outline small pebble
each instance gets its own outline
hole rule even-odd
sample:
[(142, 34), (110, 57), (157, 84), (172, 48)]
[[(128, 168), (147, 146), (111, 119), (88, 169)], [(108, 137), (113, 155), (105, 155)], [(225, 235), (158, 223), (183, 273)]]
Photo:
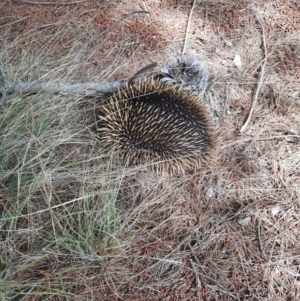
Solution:
[(238, 223), (243, 226), (247, 226), (251, 221), (251, 218), (249, 217), (248, 217), (238, 220)]
[(206, 195), (209, 199), (210, 198), (213, 196), (213, 189), (214, 188), (210, 187), (206, 190)]
[(233, 63), (234, 63), (236, 67), (241, 68), (242, 65), (241, 58), (239, 55), (235, 55), (235, 57), (233, 61)]
[(233, 43), (232, 42), (228, 40), (224, 40), (225, 45), (229, 47), (233, 47)]
[(280, 206), (279, 205), (275, 205), (271, 207), (271, 212), (273, 216), (274, 216), (278, 214), (280, 210)]

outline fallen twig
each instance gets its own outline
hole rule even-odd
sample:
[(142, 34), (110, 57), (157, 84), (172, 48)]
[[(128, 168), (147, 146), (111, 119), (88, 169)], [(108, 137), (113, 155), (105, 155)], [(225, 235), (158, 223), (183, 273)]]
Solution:
[(186, 30), (185, 39), (182, 51), (182, 55), (186, 54), (185, 53), (185, 50), (187, 42), (188, 33), (189, 29), (192, 16), (192, 15), (195, 5), (196, 0), (194, 0), (192, 6), (189, 17), (187, 26)]
[(266, 260), (267, 258), (267, 257), (264, 251), (264, 250), (261, 239), (261, 221), (262, 220), (258, 219), (258, 228), (257, 233), (258, 231), (258, 237), (260, 248), (262, 253), (265, 258)]
[(157, 66), (157, 64), (158, 63), (154, 62), (152, 63), (147, 66), (146, 66), (140, 70), (135, 74), (134, 75), (129, 81), (129, 84), (131, 84), (135, 82), (137, 78), (144, 74), (147, 71)]
[(2, 98), (4, 99), (6, 96), (7, 91), (6, 90), (6, 81), (5, 76), (4, 67), (1, 61), (0, 62), (0, 93)]
[(200, 295), (202, 287), (201, 282), (199, 278), (199, 275), (196, 268), (195, 264), (192, 259), (190, 259), (190, 263), (193, 271), (195, 275), (196, 282), (197, 288), (197, 294), (199, 298), (200, 296)]
[(41, 5), (71, 5), (78, 4), (84, 2), (86, 2), (86, 0), (80, 0), (72, 2), (38, 2), (22, 0), (16, 0), (17, 2), (28, 3), (26, 4)]
[(262, 62), (261, 71), (259, 80), (256, 91), (254, 99), (252, 103), (251, 108), (246, 121), (240, 130), (241, 133), (243, 133), (247, 127), (249, 123), (253, 113), (255, 105), (256, 105), (258, 97), (262, 83), (263, 78), (266, 64), (267, 62), (267, 55), (268, 57), (267, 51), (265, 35), (264, 28), (258, 17), (256, 16), (258, 21), (261, 26), (262, 30), (263, 41), (264, 49), (264, 59)]
[(113, 93), (117, 90), (124, 87), (127, 81), (128, 80), (111, 82), (87, 83), (60, 83), (54, 82), (50, 83), (46, 81), (28, 82), (15, 82), (7, 84), (6, 94), (9, 95), (15, 93), (36, 93), (45, 90), (55, 93), (68, 94), (94, 95), (98, 93), (108, 94)]
[(127, 83), (130, 84), (134, 83), (134, 81), (148, 70), (157, 66), (157, 63), (152, 63), (138, 71), (130, 80), (125, 79), (120, 81), (112, 82), (102, 82), (94, 83), (90, 82), (86, 83), (76, 83), (54, 82), (50, 82), (41, 80), (34, 82), (15, 82), (7, 83), (5, 79), (5, 74), (3, 65), (0, 61), (0, 101), (2, 97), (2, 101), (0, 103), (2, 105), (8, 100), (18, 94), (25, 93), (37, 93), (41, 91), (48, 91), (52, 93), (59, 94), (74, 94), (87, 96), (100, 95), (109, 95), (114, 93), (118, 90), (124, 88)]
[(27, 16), (25, 17), (24, 17), (20, 19), (18, 19), (10, 23), (7, 23), (1, 26), (0, 27), (1, 28), (5, 28), (3, 27), (9, 26), (22, 21), (28, 18), (28, 16)]

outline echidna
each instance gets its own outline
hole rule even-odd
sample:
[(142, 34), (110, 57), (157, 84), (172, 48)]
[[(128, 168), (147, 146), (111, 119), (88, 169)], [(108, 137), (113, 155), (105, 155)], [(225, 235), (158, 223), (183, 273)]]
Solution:
[(141, 81), (131, 86), (130, 85), (113, 95), (101, 109), (98, 126), (102, 140), (109, 151), (118, 152), (126, 162), (137, 163), (149, 162), (154, 169), (159, 171), (165, 170), (172, 174), (182, 174), (188, 171), (193, 171), (205, 163), (211, 163), (215, 161), (217, 146), (217, 136), (211, 123), (211, 119), (204, 105), (195, 94), (161, 81), (152, 79), (145, 81)]

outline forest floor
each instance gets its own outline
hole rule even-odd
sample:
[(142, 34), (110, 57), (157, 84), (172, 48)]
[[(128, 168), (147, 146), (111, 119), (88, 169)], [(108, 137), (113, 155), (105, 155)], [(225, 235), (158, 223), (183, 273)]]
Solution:
[(155, 173), (146, 166), (125, 167), (115, 158), (106, 157), (97, 134), (92, 128), (91, 111), (98, 105), (97, 98), (84, 98), (78, 95), (58, 95), (45, 91), (29, 95), (16, 94), (0, 106), (0, 300), (141, 300), (201, 300), (206, 301), (245, 300), (300, 300), (300, 21), (300, 5), (298, 0), (241, 1), (225, 0), (130, 0), (103, 1), (95, 0), (6, 0), (0, 4), (0, 57), (8, 82), (34, 82), (38, 80), (75, 83), (113, 81), (129, 78), (152, 61), (159, 63), (155, 72), (182, 53), (198, 59), (209, 72), (208, 86), (202, 100), (210, 107), (221, 135), (221, 147), (217, 164), (181, 177)]

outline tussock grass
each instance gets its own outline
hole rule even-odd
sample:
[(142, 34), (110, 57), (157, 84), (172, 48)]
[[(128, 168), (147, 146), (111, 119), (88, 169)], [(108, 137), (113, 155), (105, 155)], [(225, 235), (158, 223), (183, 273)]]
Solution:
[[(52, 94), (44, 91), (34, 95), (14, 95), (0, 110), (0, 300), (285, 300), (299, 300), (300, 271), (299, 267), (300, 215), (300, 165), (299, 23), (295, 16), (300, 13), (293, 0), (257, 1), (255, 6), (247, 2), (205, 1), (195, 5), (188, 35), (186, 52), (203, 62), (210, 74), (208, 89), (204, 97), (221, 132), (222, 142), (218, 164), (212, 168), (200, 170), (196, 174), (179, 177), (152, 173), (147, 166), (124, 167), (117, 157), (107, 157), (101, 146), (94, 124), (94, 111), (101, 103), (101, 99)], [(8, 81), (34, 81), (40, 79), (63, 82), (117, 80), (130, 77), (152, 59), (161, 66), (181, 52), (191, 3), (165, 0), (121, 2), (113, 8), (110, 1), (91, 1), (69, 6), (36, 5), (20, 2), (0, 4), (5, 16), (0, 21), (1, 40), (0, 57), (6, 69)], [(259, 97), (249, 124), (243, 135), (239, 132), (247, 117), (258, 81), (263, 56), (262, 33), (257, 16), (264, 27), (269, 53)], [(139, 15), (113, 26), (125, 15), (142, 8), (150, 11), (151, 15)], [(243, 65), (238, 69), (232, 62), (236, 54), (240, 55)], [(111, 30), (101, 35), (111, 25)]]
[[(41, 92), (39, 94), (13, 98), (7, 105), (1, 107), (1, 133), (0, 154), (1, 170), (0, 174), (1, 190), (1, 231), (3, 240), (1, 246), (1, 262), (3, 266), (1, 281), (2, 299), (25, 298), (32, 295), (39, 299), (50, 299), (60, 296), (70, 297), (68, 290), (69, 285), (63, 282), (64, 275), (76, 271), (87, 262), (93, 262), (100, 259), (98, 254), (115, 248), (119, 244), (114, 239), (118, 232), (117, 214), (115, 203), (120, 180), (110, 158), (101, 152), (101, 145), (94, 132), (90, 130), (91, 124), (86, 124), (86, 116), (91, 108), (82, 106), (83, 100)], [(57, 273), (59, 288), (48, 289), (48, 283), (41, 279), (52, 272)], [(51, 269), (51, 261), (54, 265)]]

